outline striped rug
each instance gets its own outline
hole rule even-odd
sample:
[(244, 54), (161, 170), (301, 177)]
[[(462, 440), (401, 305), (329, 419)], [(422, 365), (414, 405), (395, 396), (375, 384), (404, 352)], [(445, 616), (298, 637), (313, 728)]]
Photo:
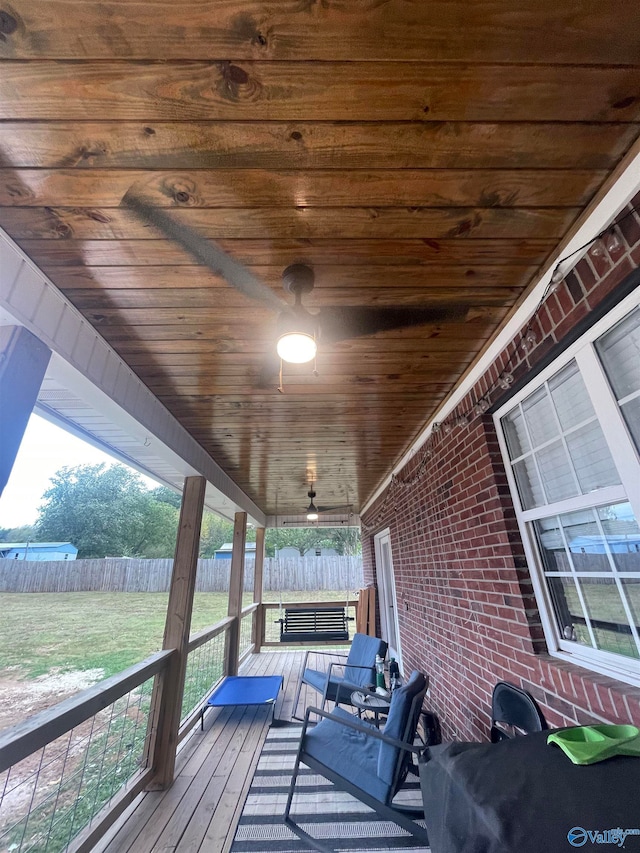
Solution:
[[(327, 780), (302, 765), (297, 781), (291, 816), (306, 832), (333, 848), (346, 853), (358, 851), (399, 850), (421, 853), (428, 851), (420, 842), (394, 823), (381, 819), (372, 810), (349, 795), (339, 791)], [(235, 836), (230, 853), (309, 853), (309, 849), (282, 821), (300, 733), (300, 725), (286, 725), (282, 727), (271, 728), (264, 745)], [(406, 802), (421, 802), (417, 777), (410, 775), (406, 786)]]

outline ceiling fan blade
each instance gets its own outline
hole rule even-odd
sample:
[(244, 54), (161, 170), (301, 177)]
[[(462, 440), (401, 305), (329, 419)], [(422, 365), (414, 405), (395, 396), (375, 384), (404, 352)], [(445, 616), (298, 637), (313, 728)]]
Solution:
[(318, 316), (321, 340), (335, 342), (374, 334), (378, 332), (410, 327), (435, 322), (448, 322), (464, 319), (469, 309), (465, 306), (449, 304), (436, 307), (408, 307), (354, 306), (322, 308)]
[(195, 230), (180, 223), (164, 210), (153, 206), (136, 194), (129, 191), (122, 200), (122, 204), (130, 208), (143, 220), (160, 230), (165, 236), (179, 245), (197, 260), (222, 277), (233, 287), (249, 298), (261, 302), (274, 311), (291, 313), (291, 307), (265, 284), (255, 276), (242, 264), (234, 259), (219, 247)]
[(278, 387), (279, 383), (280, 361), (275, 352), (269, 352), (265, 357), (256, 383), (258, 388), (272, 391)]
[(323, 514), (343, 510), (351, 510), (353, 505), (347, 504), (336, 506), (318, 506), (318, 513)]

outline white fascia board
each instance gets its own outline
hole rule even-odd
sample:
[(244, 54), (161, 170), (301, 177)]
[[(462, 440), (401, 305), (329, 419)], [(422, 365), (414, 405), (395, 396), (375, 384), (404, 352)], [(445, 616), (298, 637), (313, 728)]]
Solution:
[(170, 461), (182, 476), (202, 475), (229, 505), (229, 515), (236, 511), (246, 511), (253, 524), (264, 526), (266, 518), (264, 513), (240, 488), (180, 424), (108, 344), (94, 328), (8, 236), (0, 228), (0, 310), (33, 333), (52, 350), (52, 366), (57, 378), (82, 399), (148, 447), (148, 441), (156, 443), (157, 453)]
[(561, 250), (557, 251), (527, 295), (520, 307), (495, 337), (486, 351), (461, 383), (449, 396), (372, 496), (360, 510), (361, 515), (367, 511), (388, 487), (393, 476), (403, 469), (424, 444), (431, 434), (434, 423), (441, 422), (449, 415), (489, 368), (500, 354), (535, 312), (548, 286), (554, 270), (561, 259), (573, 255), (561, 269), (565, 276), (588, 250), (590, 242), (610, 224), (638, 192), (640, 188), (640, 153), (635, 153), (607, 194), (594, 208), (567, 244), (561, 244)]

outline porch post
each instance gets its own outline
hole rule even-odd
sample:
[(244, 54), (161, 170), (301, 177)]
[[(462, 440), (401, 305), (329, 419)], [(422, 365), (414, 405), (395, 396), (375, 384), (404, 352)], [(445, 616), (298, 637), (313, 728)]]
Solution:
[(264, 610), (262, 606), (263, 590), (263, 574), (265, 550), (265, 527), (259, 527), (256, 531), (256, 551), (255, 562), (254, 583), (253, 602), (259, 605), (255, 613), (253, 625), (253, 639), (255, 650), (259, 651), (264, 641)]
[(152, 708), (158, 708), (158, 725), (153, 754), (153, 765), (156, 771), (151, 788), (156, 790), (170, 787), (173, 781), (187, 662), (187, 652), (196, 579), (200, 534), (206, 483), (205, 478), (193, 476), (185, 479), (166, 619), (163, 649), (173, 649), (177, 651), (165, 677), (156, 680), (152, 701)]
[(51, 352), (46, 345), (24, 327), (18, 326), (0, 326), (0, 496), (7, 483), (29, 419), (36, 401), (50, 358)]
[(227, 634), (226, 655), (226, 664), (225, 671), (227, 675), (237, 675), (238, 668), (240, 637), (240, 615), (242, 607), (242, 597), (244, 574), (245, 548), (247, 520), (247, 513), (238, 511), (235, 515), (229, 590), (228, 615), (235, 618)]

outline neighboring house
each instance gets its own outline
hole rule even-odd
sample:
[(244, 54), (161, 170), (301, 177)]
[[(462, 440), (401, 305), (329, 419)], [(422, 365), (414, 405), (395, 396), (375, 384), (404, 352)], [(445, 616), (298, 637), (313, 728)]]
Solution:
[[(609, 550), (613, 553), (623, 554), (628, 553), (636, 553), (640, 551), (640, 535), (636, 534), (621, 534), (619, 535), (608, 535), (606, 539)], [(590, 554), (605, 554), (605, 547), (603, 537), (597, 536), (583, 536), (574, 538), (567, 543), (571, 552)]]
[[(233, 543), (229, 542), (230, 543), (224, 543), (220, 548), (215, 551), (214, 558), (217, 560), (230, 560), (232, 555)], [(251, 556), (255, 557), (256, 547), (256, 542), (245, 542), (245, 556)]]
[(276, 550), (276, 556), (278, 559), (297, 558), (301, 556), (299, 549), (289, 546)]
[(332, 548), (313, 547), (308, 549), (304, 553), (304, 557), (316, 556), (317, 557), (333, 556), (337, 556), (337, 551)]
[(57, 542), (35, 543), (27, 542), (25, 543), (0, 543), (0, 558), (35, 561), (50, 561), (73, 560), (77, 559), (78, 548), (69, 542)]

